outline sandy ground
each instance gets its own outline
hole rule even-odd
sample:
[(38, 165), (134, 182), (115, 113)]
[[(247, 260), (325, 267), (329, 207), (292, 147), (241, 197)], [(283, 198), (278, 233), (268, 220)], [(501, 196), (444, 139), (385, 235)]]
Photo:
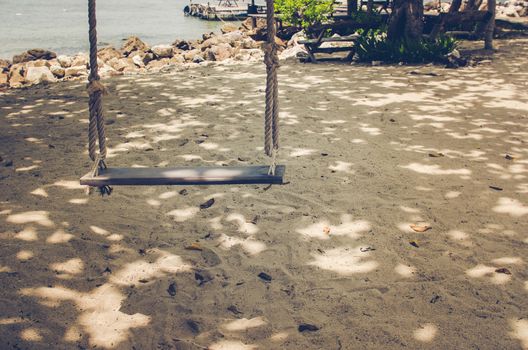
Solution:
[[(87, 100), (82, 82), (69, 82), (8, 92), (0, 97), (0, 323), (0, 349), (400, 349), (528, 349), (528, 40), (499, 42), (500, 50), (493, 61), (471, 68), (449, 70), (437, 67), (364, 67), (331, 64), (307, 65), (288, 63), (281, 68), (282, 146), (280, 158), (287, 166), (286, 186), (118, 187), (110, 197), (86, 196), (77, 179), (91, 167), (86, 154)], [(267, 163), (262, 151), (264, 66), (258, 65), (209, 67), (180, 73), (116, 78), (105, 82), (113, 92), (105, 101), (110, 151), (109, 164), (115, 166), (230, 164)], [(421, 233), (412, 231), (410, 224), (429, 225), (433, 228)], [(298, 332), (302, 323), (316, 325), (319, 330)], [(198, 209), (210, 197), (216, 201), (209, 209)], [(257, 276), (263, 271), (273, 279), (267, 283)], [(184, 249), (196, 241), (203, 251)]]

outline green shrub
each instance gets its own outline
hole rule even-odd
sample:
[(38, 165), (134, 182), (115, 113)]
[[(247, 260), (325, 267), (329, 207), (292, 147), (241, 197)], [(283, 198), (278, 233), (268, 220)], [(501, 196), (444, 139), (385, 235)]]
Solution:
[(450, 53), (457, 47), (458, 43), (455, 39), (447, 36), (442, 36), (435, 40), (422, 39), (418, 41), (401, 40), (395, 41), (389, 41), (385, 31), (375, 30), (369, 30), (360, 32), (361, 35), (356, 42), (356, 53), (359, 61), (363, 62), (380, 61), (388, 63), (427, 63), (432, 62), (441, 63), (445, 62), (446, 55)]
[(333, 12), (333, 8), (334, 0), (275, 0), (275, 8), (277, 12), (281, 14), (284, 21), (289, 23), (292, 25), (302, 27), (306, 29), (312, 26), (320, 24), (326, 21)]

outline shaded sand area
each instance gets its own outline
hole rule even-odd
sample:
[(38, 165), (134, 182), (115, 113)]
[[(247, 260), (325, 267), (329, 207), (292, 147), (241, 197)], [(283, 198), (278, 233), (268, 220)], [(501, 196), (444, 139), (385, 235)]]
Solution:
[[(110, 197), (86, 196), (77, 181), (89, 168), (85, 146), (87, 122), (86, 94), (82, 83), (71, 82), (11, 91), (0, 97), (0, 311), (1, 349), (399, 349), (528, 349), (528, 70), (528, 40), (498, 41), (501, 50), (492, 62), (454, 71), (436, 67), (362, 67), (346, 65), (285, 63), (281, 68), (282, 146), (280, 160), (288, 165), (286, 186), (166, 187), (119, 187)], [(213, 66), (178, 73), (113, 78), (105, 82), (113, 93), (105, 99), (110, 153), (108, 163), (114, 166), (229, 164), (254, 164), (268, 162), (262, 154), (263, 94), (265, 74), (262, 64)], [(320, 330), (299, 332), (299, 324), (316, 325)], [(432, 226), (427, 232), (413, 232), (411, 224)], [(214, 197), (213, 206), (202, 210), (199, 205)], [(263, 272), (271, 277), (270, 283), (257, 276)], [(194, 243), (202, 251), (184, 249)]]

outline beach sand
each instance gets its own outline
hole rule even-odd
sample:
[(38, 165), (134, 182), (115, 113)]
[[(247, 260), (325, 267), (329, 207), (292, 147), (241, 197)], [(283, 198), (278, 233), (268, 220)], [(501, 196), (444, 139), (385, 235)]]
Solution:
[[(497, 41), (499, 51), (492, 60), (476, 67), (450, 70), (434, 66), (366, 66), (284, 63), (280, 70), (281, 140), (280, 162), (287, 165), (285, 186), (116, 187), (111, 197), (87, 196), (78, 179), (91, 168), (86, 151), (87, 97), (83, 82), (68, 82), (8, 91), (0, 97), (0, 334), (0, 349), (434, 349), (528, 349), (528, 70), (528, 40)], [(211, 66), (177, 73), (118, 77), (104, 81), (112, 93), (105, 97), (110, 166), (224, 165), (267, 164), (262, 152), (265, 69), (261, 63), (230, 66)], [(413, 224), (432, 227), (423, 233), (410, 229)], [(318, 330), (298, 331), (301, 324), (313, 324)], [(213, 206), (202, 210), (199, 205), (214, 197)], [(263, 271), (272, 281), (258, 277)]]

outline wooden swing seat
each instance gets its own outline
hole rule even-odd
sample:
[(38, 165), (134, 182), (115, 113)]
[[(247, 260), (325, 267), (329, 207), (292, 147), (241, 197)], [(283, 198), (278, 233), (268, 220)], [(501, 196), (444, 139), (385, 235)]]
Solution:
[(154, 168), (105, 168), (100, 170), (98, 175), (94, 176), (87, 174), (80, 179), (80, 184), (96, 187), (122, 185), (220, 185), (243, 184), (283, 184), (283, 178), (285, 171), (285, 165), (277, 165), (273, 176), (268, 174), (269, 166), (258, 166), (240, 166), (194, 167)]

